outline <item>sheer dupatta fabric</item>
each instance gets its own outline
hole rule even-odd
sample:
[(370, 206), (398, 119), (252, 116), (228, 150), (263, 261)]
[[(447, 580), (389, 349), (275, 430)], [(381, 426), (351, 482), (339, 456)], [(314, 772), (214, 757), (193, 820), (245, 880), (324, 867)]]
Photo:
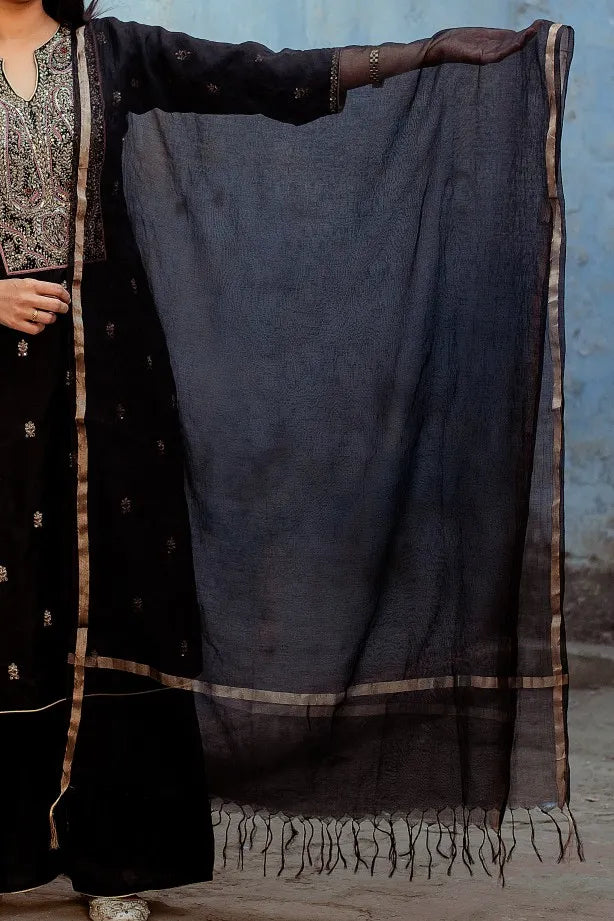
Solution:
[[(420, 840), (430, 854), (429, 835), (439, 834), (438, 853), (472, 867), (484, 834), (499, 836), (492, 859), (502, 867), (509, 855), (509, 825), (520, 810), (547, 815), (558, 854), (572, 841), (566, 720), (568, 678), (562, 617), (562, 425), (564, 217), (560, 170), (560, 136), (573, 33), (567, 26), (546, 23), (521, 52), (490, 66), (447, 65), (396, 77), (383, 88), (352, 91), (340, 116), (294, 126), (258, 116), (133, 111), (123, 150), (124, 185), (133, 229), (161, 318), (177, 385), (195, 569), (202, 623), (203, 673), (194, 680), (147, 668), (146, 675), (196, 693), (211, 790), (244, 852), (261, 826), (265, 852), (272, 847), (271, 817), (280, 816), (281, 860), (331, 869), (350, 857), (357, 867), (372, 860), (362, 834), (366, 822), (394, 865), (403, 849), (412, 867)], [(303, 848), (287, 850), (301, 827)]]

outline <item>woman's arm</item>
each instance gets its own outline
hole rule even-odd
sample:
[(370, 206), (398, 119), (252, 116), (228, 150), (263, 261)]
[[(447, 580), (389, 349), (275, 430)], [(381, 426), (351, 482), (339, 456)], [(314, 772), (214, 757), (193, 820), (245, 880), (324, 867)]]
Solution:
[[(483, 65), (497, 62), (522, 49), (526, 43), (536, 35), (541, 22), (537, 20), (526, 29), (519, 32), (509, 30), (482, 28), (461, 28), (445, 30), (432, 37), (407, 44), (387, 43), (378, 46), (379, 71), (383, 79), (425, 67), (436, 66), (447, 63), (461, 63)], [(340, 89), (342, 93), (352, 88), (368, 84), (370, 80), (369, 59), (373, 46), (349, 46), (341, 50), (340, 73)]]
[(112, 69), (111, 104), (139, 114), (157, 107), (166, 111), (223, 114), (259, 114), (298, 125), (339, 110), (343, 103), (343, 96), (337, 93), (339, 69), (339, 50), (331, 48), (302, 51), (287, 49), (277, 52), (255, 42), (234, 44), (205, 40), (151, 26), (104, 17), (93, 21), (103, 57), (111, 53)]
[[(277, 52), (255, 42), (232, 44), (198, 39), (185, 34), (109, 17), (93, 21), (103, 46), (110, 43), (113, 51), (117, 80), (113, 90), (113, 102), (137, 113), (159, 108), (168, 111), (231, 114), (259, 114), (298, 125), (343, 109), (348, 89), (370, 83), (369, 47), (326, 48), (303, 51), (287, 49)], [(407, 44), (387, 43), (379, 47), (379, 72), (384, 79), (419, 68), (454, 62), (485, 64), (500, 60), (520, 49), (537, 32), (538, 22), (522, 32), (475, 28), (446, 30), (431, 38)]]

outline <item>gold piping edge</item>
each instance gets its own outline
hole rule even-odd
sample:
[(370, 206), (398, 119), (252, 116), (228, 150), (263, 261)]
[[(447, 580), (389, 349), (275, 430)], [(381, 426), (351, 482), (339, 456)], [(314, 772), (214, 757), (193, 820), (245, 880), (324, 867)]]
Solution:
[[(128, 697), (141, 696), (149, 694), (159, 693), (171, 689), (165, 686), (139, 691), (117, 692), (107, 691), (84, 693), (84, 700), (92, 698), (103, 697)], [(46, 705), (36, 708), (25, 708), (10, 710), (0, 710), (0, 716), (9, 715), (35, 714), (43, 712), (68, 702), (71, 698), (66, 697), (55, 700)]]
[(58, 849), (59, 844), (54, 814), (56, 806), (69, 787), (73, 760), (82, 711), (85, 675), (84, 664), (86, 655), (89, 614), (89, 544), (87, 503), (88, 499), (88, 448), (85, 424), (86, 396), (84, 334), (81, 293), (84, 261), (85, 223), (87, 204), (87, 184), (89, 167), (91, 136), (91, 116), (89, 80), (85, 50), (85, 26), (76, 30), (77, 52), (77, 71), (80, 107), (80, 127), (74, 247), (74, 269), (71, 295), (74, 336), (75, 380), (75, 422), (77, 435), (77, 535), (78, 575), (78, 619), (75, 654), (73, 659), (74, 677), (71, 710), (59, 795), (51, 807), (49, 815), (51, 838), (50, 846), (52, 850)]
[[(395, 681), (368, 683), (350, 686), (345, 692), (333, 693), (314, 693), (286, 692), (227, 686), (167, 674), (145, 664), (109, 657), (87, 656), (84, 663), (86, 668), (111, 669), (150, 678), (166, 686), (182, 689), (216, 698), (249, 702), (275, 704), (282, 706), (324, 707), (335, 706), (355, 698), (402, 694), (417, 691), (465, 688), (492, 690), (538, 690), (562, 687), (568, 684), (569, 676), (563, 673), (541, 676), (480, 676), (470, 675), (412, 678)], [(74, 659), (70, 655), (69, 663)]]
[[(563, 436), (563, 379), (561, 341), (559, 325), (563, 220), (561, 202), (559, 197), (556, 156), (560, 113), (555, 82), (556, 74), (556, 41), (563, 24), (555, 23), (550, 26), (547, 39), (545, 60), (546, 80), (549, 104), (549, 119), (545, 151), (548, 194), (552, 209), (552, 231), (548, 293), (548, 329), (553, 373), (552, 410), (553, 426), (551, 572), (550, 586), (552, 670), (555, 676), (563, 673), (561, 648), (562, 628), (561, 568), (561, 502), (562, 496), (561, 471)], [(556, 781), (559, 807), (563, 807), (568, 801), (568, 758), (563, 684), (553, 686), (553, 708), (555, 747)]]

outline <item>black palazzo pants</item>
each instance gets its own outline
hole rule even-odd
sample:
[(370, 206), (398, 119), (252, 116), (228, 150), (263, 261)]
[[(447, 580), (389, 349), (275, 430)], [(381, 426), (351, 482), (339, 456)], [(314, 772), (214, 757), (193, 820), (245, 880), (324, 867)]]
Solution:
[[(8, 672), (7, 705), (0, 714), (1, 771), (0, 844), (0, 892), (16, 892), (40, 886), (65, 873), (77, 891), (93, 895), (120, 895), (211, 880), (213, 861), (213, 838), (200, 733), (192, 694), (183, 690), (164, 688), (148, 678), (95, 670), (87, 671), (83, 710), (69, 788), (54, 812), (60, 849), (50, 850), (49, 808), (58, 795), (67, 735), (73, 675), (64, 658), (74, 626), (75, 569), (74, 527), (75, 491), (74, 405), (71, 395), (72, 326), (70, 312), (33, 337), (0, 326), (0, 563), (6, 571), (2, 624), (3, 649), (20, 661), (3, 663)], [(32, 709), (22, 708), (30, 674), (42, 678), (47, 698), (37, 705), (35, 686), (31, 688)], [(47, 281), (64, 281), (63, 271), (38, 273)], [(11, 688), (15, 694), (15, 710), (11, 709)]]

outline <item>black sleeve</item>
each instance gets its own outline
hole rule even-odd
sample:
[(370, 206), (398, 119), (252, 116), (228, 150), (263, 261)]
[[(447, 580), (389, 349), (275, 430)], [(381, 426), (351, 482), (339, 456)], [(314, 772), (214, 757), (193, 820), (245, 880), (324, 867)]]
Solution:
[(255, 42), (235, 44), (216, 42), (133, 22), (124, 22), (108, 16), (97, 24), (104, 29), (115, 58), (118, 85), (114, 89), (115, 99), (118, 93), (129, 112), (141, 113), (157, 107), (165, 111), (230, 114), (262, 114), (274, 119), (299, 125), (342, 109), (345, 100), (339, 90), (339, 49), (333, 48), (302, 51), (287, 49), (277, 52)]

